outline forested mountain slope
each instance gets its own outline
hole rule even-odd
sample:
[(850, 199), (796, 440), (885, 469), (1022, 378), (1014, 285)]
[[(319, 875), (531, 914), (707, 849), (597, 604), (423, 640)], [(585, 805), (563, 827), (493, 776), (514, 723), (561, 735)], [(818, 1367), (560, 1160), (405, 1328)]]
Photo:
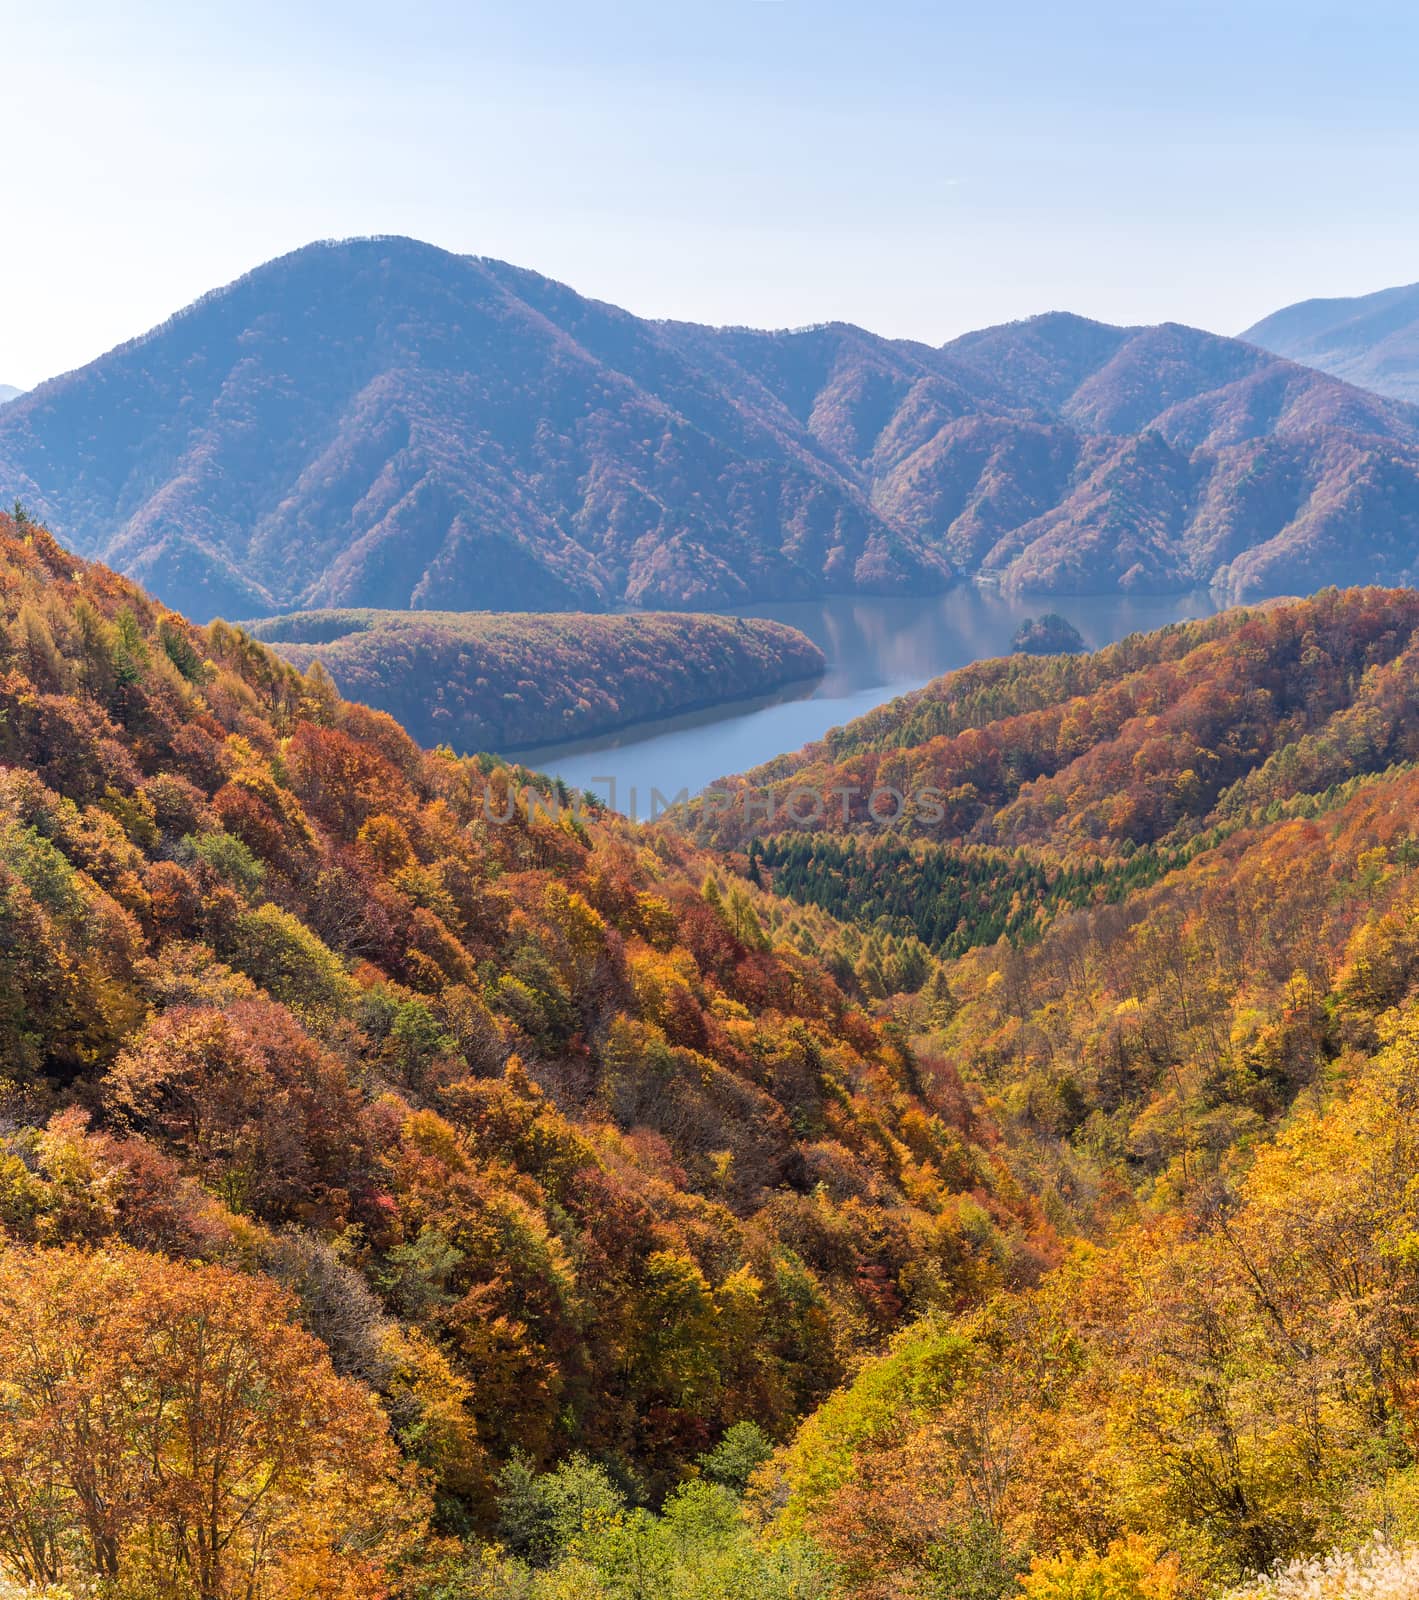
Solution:
[(583, 737), (727, 701), (749, 698), (822, 673), (824, 654), (803, 633), (775, 621), (690, 614), (634, 613), (612, 616), (318, 610), (249, 623), (249, 631), (303, 671), (318, 658), (345, 695), (393, 715), (419, 741), (429, 746), (449, 744), (461, 752), (514, 750)]
[[(1386, 946), (1402, 936), (1412, 863), (1419, 857), (1410, 822), (1419, 792), (1419, 593), (1357, 589), (1174, 626), (1089, 655), (979, 662), (852, 724), (776, 768), (768, 793), (778, 802), (834, 790), (857, 812), (847, 830), (831, 814), (815, 829), (764, 835), (767, 791), (746, 788), (733, 810), (699, 820), (722, 837), (751, 829), (748, 869), (758, 881), (833, 916), (917, 937), (951, 957), (952, 1059), (974, 1085), (1007, 1095), (1013, 1126), (1088, 1152), (1130, 1190), (1203, 1169), (1285, 1111), (1354, 1037), (1342, 1023), (1335, 988), (1359, 959), (1367, 988), (1389, 1005), (1406, 991), (1408, 967), (1391, 949), (1379, 967), (1345, 951), (1378, 918)], [(934, 794), (940, 822), (876, 826), (861, 802), (872, 793)], [(1081, 1216), (1073, 1193), (1055, 1215)], [(1056, 1178), (1037, 1174), (1032, 1186), (1047, 1193)]]
[[(1000, 1294), (984, 1312), (922, 1321), (811, 1420), (758, 1485), (768, 1525), (833, 1551), (848, 1595), (1025, 1594), (1047, 1600), (1106, 1592), (1143, 1600), (1215, 1595), (1260, 1569), (1371, 1538), (1419, 1538), (1415, 1341), (1419, 1070), (1418, 774), (1410, 754), (1388, 770), (1340, 781), (1351, 756), (1363, 773), (1378, 718), (1371, 712), (1321, 758), (1314, 745), (1260, 770), (1186, 864), (1120, 898), (1057, 914), (1035, 940), (978, 947), (948, 969), (944, 990), (902, 1009), (920, 1048), (942, 1052), (1005, 1133), (1012, 1165), (1064, 1232), (1078, 1236), (1065, 1262), (1036, 1289)], [(1366, 1580), (1363, 1562), (1262, 1591), (1287, 1596), (1407, 1595), (1408, 1562), (1392, 1554)]]
[(1291, 305), (1261, 320), (1240, 336), (1245, 340), (1294, 361), (1326, 371), (1360, 387), (1409, 402), (1419, 401), (1419, 285), (1408, 285), (1361, 296), (1311, 300)]
[[(703, 811), (702, 827), (723, 841), (795, 829), (795, 815), (813, 832), (872, 836), (891, 829), (903, 837), (1005, 848), (1028, 847), (1084, 862), (1124, 858), (1144, 848), (1183, 842), (1249, 804), (1288, 796), (1416, 755), (1415, 667), (1419, 659), (1419, 595), (1411, 590), (1326, 590), (1309, 600), (1233, 611), (1128, 638), (1091, 655), (1017, 656), (973, 663), (827, 734), (824, 740), (754, 770)], [(837, 797), (820, 807), (794, 790)]]
[(21, 401), (0, 437), (0, 485), (42, 509), (76, 547), (119, 565), (195, 615), (251, 616), (296, 608), (578, 609), (623, 603), (688, 605), (848, 590), (889, 591), (943, 585), (950, 568), (872, 510), (863, 493), (776, 411), (748, 408), (702, 377), (661, 328), (500, 263), (458, 256), (402, 238), (313, 246), (261, 267), (155, 330)]
[(118, 566), (194, 616), (253, 616), (310, 607), (560, 610), (633, 606), (711, 607), (819, 594), (928, 592), (964, 575), (1050, 592), (1175, 592), (1211, 584), (1238, 598), (1336, 582), (1405, 581), (1419, 549), (1419, 413), (1242, 343), (1183, 327), (1117, 328), (1058, 313), (969, 335), (938, 349), (837, 323), (782, 333), (646, 321), (523, 269), (395, 237), (309, 246), (259, 268), (144, 335), (0, 410), (0, 494), (39, 508), (72, 547)]
[[(767, 1537), (804, 1538), (833, 1557), (840, 1593), (862, 1600), (950, 1596), (1180, 1600), (1219, 1595), (1269, 1567), (1381, 1539), (1419, 1539), (1416, 1198), (1419, 1085), (1419, 595), (1363, 589), (1180, 625), (1085, 656), (979, 662), (755, 775), (787, 790), (931, 783), (951, 801), (924, 839), (854, 823), (755, 841), (744, 870), (833, 914), (925, 933), (960, 959), (887, 1008), (917, 1049), (951, 1060), (973, 1101), (1001, 1129), (1010, 1166), (1070, 1242), (1064, 1261), (1036, 1286), (1002, 1291), (982, 1310), (922, 1319), (817, 1412), (750, 1489)], [(1395, 1545), (1258, 1586), (1266, 1596), (1407, 1596), (1413, 1560)], [(763, 793), (716, 826), (763, 827)]]
[[(136, 1593), (362, 1596), (430, 1591), (435, 1565), (463, 1561), (455, 1537), (489, 1529), (516, 1452), (523, 1472), (584, 1449), (642, 1496), (660, 1494), (739, 1421), (781, 1436), (911, 1313), (974, 1304), (995, 1285), (1034, 1279), (1052, 1252), (1052, 1231), (1001, 1164), (948, 1067), (910, 1054), (806, 959), (768, 941), (746, 893), (702, 885), (711, 859), (607, 817), (548, 814), (505, 765), (421, 751), (390, 718), (342, 700), (318, 667), (304, 676), (225, 623), (197, 629), (105, 569), (76, 560), (35, 523), (0, 517), (0, 1032), (5, 1121), (0, 1139), (1, 1572)], [(211, 1500), (198, 1537), (191, 1496)]]

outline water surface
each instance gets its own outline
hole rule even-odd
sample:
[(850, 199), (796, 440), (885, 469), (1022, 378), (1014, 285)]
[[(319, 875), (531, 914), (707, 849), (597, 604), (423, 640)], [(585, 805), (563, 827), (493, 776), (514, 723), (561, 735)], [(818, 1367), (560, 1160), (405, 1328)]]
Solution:
[(980, 659), (1009, 653), (1013, 636), (1025, 617), (1053, 609), (1068, 618), (1091, 649), (1177, 620), (1207, 615), (1217, 608), (1207, 593), (1159, 597), (1094, 596), (1054, 600), (1017, 598), (965, 583), (941, 595), (918, 599), (848, 597), (747, 607), (735, 614), (775, 619), (799, 628), (822, 648), (829, 664), (822, 678), (783, 689), (774, 695), (631, 728), (572, 744), (544, 746), (516, 754), (523, 765), (557, 775), (576, 788), (591, 789), (616, 808), (643, 819), (651, 814), (653, 789), (669, 799), (683, 789), (693, 796), (720, 777), (740, 772), (802, 745), (947, 671)]

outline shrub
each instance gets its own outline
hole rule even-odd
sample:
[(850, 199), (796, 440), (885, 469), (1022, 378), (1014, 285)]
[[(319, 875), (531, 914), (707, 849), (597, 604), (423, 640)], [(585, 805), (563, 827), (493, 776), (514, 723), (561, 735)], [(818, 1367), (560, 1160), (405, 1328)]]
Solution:
[(1378, 1537), (1354, 1552), (1334, 1551), (1316, 1557), (1294, 1561), (1231, 1592), (1225, 1600), (1347, 1600), (1363, 1596), (1365, 1600), (1410, 1600), (1419, 1590), (1419, 1544), (1394, 1545)]

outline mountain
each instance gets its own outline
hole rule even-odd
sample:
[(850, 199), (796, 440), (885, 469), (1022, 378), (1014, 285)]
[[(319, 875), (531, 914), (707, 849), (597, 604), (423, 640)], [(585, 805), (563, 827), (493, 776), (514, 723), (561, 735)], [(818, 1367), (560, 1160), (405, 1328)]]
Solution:
[(505, 753), (537, 745), (577, 739), (738, 699), (751, 698), (822, 673), (823, 652), (798, 630), (773, 621), (692, 614), (636, 613), (615, 616), (363, 611), (314, 611), (249, 623), (248, 631), (302, 670), (318, 659), (345, 695), (392, 714), (423, 744)]
[(6, 384), (0, 384), (0, 406), (20, 397), (25, 391)]
[(742, 406), (695, 370), (663, 330), (517, 269), (395, 238), (307, 248), (263, 267), (136, 342), (40, 390), (5, 417), (0, 480), (49, 516), (75, 545), (132, 573), (196, 615), (253, 615), (316, 606), (538, 609), (701, 603), (818, 593), (826, 587), (891, 591), (945, 583), (950, 568), (873, 512), (863, 493), (780, 417)]
[(1409, 1438), (1391, 1450), (1388, 1430), (1419, 1420), (1413, 1319), (1419, 1282), (1419, 1006), (1419, 594), (1365, 589), (1167, 628), (1094, 654), (981, 662), (852, 725), (780, 769), (799, 796), (876, 783), (937, 788), (948, 820), (923, 830), (865, 825), (760, 838), (739, 870), (860, 927), (914, 929), (956, 958), (918, 992), (883, 1003), (914, 1049), (947, 1057), (996, 1125), (1007, 1164), (1067, 1238), (1063, 1266), (979, 1309), (918, 1319), (807, 1420), (753, 1488), (769, 1537), (804, 1538), (834, 1559), (844, 1595), (1018, 1595), (1027, 1600), (1110, 1594), (1142, 1600), (1221, 1596), (1260, 1572), (1383, 1536), (1389, 1547), (1237, 1591), (1235, 1600), (1339, 1599), (1371, 1591), (1396, 1600), (1413, 1592), (1419, 1459)]
[(1196, 850), (1249, 814), (1419, 757), (1419, 593), (1371, 589), (1325, 592), (1309, 601), (1234, 611), (1131, 638), (1090, 655), (1018, 656), (972, 664), (829, 733), (825, 739), (731, 781), (697, 802), (693, 815), (702, 837), (723, 848), (754, 848), (761, 876), (779, 891), (841, 919), (889, 926), (951, 956), (1002, 936), (1027, 937), (1070, 909), (1122, 898), (1191, 860)]
[(1307, 300), (1283, 309), (1259, 321), (1240, 336), (1244, 340), (1279, 355), (1332, 374), (1348, 382), (1403, 401), (1419, 403), (1419, 283), (1356, 297)]
[(1410, 575), (1419, 527), (1419, 413), (1234, 341), (1177, 326), (1114, 328), (1058, 313), (966, 336), (938, 349), (837, 324), (777, 333), (642, 320), (528, 271), (399, 238), (307, 246), (211, 294), (147, 335), (15, 401), (0, 414), (0, 496), (32, 506), (81, 552), (110, 562), (195, 616), (255, 616), (308, 608), (532, 609), (705, 608), (835, 592), (922, 592), (967, 575), (1045, 592), (1179, 591), (1211, 583), (1233, 598)]

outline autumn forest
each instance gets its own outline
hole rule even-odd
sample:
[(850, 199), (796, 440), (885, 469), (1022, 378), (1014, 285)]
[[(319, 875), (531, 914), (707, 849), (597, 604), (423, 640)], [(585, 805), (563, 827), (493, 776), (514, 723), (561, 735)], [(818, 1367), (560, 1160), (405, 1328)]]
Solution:
[[(298, 668), (228, 622), (194, 626), (109, 570), (74, 558), (22, 508), (0, 520), (0, 1061), (0, 1568), (20, 1596), (610, 1600), (1204, 1600), (1291, 1561), (1346, 1562), (1380, 1581), (1419, 1529), (1419, 1038), (1409, 1001), (1418, 977), (1419, 601), (1410, 591), (1352, 590), (1171, 627), (1091, 655), (1021, 655), (964, 669), (741, 781), (740, 808), (637, 826), (597, 806), (538, 807), (540, 777), (495, 758), (420, 747), (388, 716), (343, 698), (320, 660)], [(929, 828), (837, 818), (812, 831), (744, 828), (749, 795), (806, 780), (939, 789), (943, 816)]]
[[(1419, 418), (1402, 380), (1409, 298), (1292, 309), (1252, 331), (1282, 352), (1172, 324), (1120, 328), (1056, 312), (927, 346), (832, 322), (785, 333), (642, 319), (505, 263), (384, 236), (312, 245), (277, 259), (78, 370), (8, 400), (0, 420), (0, 564), (0, 1600), (1404, 1600), (1419, 1592), (1419, 605), (1413, 581)], [(835, 680), (845, 640), (950, 626), (908, 606), (974, 580), (953, 671), (835, 685), (847, 713), (639, 822), (557, 775), (557, 747), (787, 708)], [(1105, 595), (1196, 620), (1102, 632), (1075, 605)], [(801, 626), (724, 611), (808, 599)], [(995, 655), (970, 628), (1009, 616)]]
[(1419, 1600), (1419, 288), (1413, 208), (1419, 7), (1312, 0), (1017, 5), (261, 0), (3, 5), (6, 248), (0, 250), (0, 1600)]

